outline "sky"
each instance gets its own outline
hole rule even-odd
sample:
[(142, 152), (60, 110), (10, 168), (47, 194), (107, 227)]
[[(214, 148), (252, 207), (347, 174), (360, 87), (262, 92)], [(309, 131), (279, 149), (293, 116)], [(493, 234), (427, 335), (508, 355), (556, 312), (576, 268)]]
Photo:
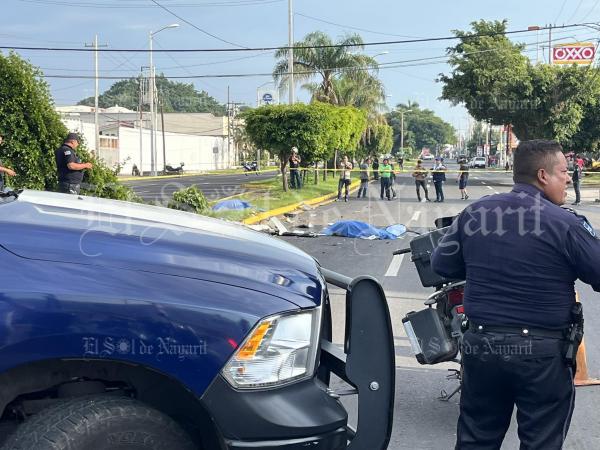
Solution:
[[(97, 33), (99, 44), (111, 49), (136, 49), (140, 52), (99, 53), (100, 76), (128, 78), (139, 74), (141, 66), (149, 66), (149, 33), (172, 23), (180, 23), (178, 28), (164, 30), (154, 36), (154, 49), (228, 49), (274, 47), (288, 44), (288, 0), (3, 0), (0, 18), (0, 46), (82, 48), (92, 43)], [(319, 29), (336, 39), (347, 33), (359, 33), (364, 41), (372, 43), (410, 39), (451, 36), (454, 29), (468, 30), (472, 21), (508, 19), (508, 30), (522, 30), (534, 25), (557, 25), (600, 21), (600, 0), (493, 0), (417, 1), (379, 0), (368, 2), (356, 0), (293, 0), (295, 41)], [(440, 73), (448, 74), (451, 70), (444, 57), (446, 48), (457, 41), (369, 45), (364, 51), (383, 65), (378, 75), (385, 84), (388, 108), (411, 100), (433, 111), (462, 131), (467, 127), (467, 111), (439, 99), (442, 87), (436, 80)], [(273, 51), (245, 51), (241, 52), (188, 52), (154, 53), (156, 72), (180, 79), (173, 80), (194, 84), (197, 90), (204, 90), (221, 102), (226, 103), (228, 88), (231, 101), (256, 106), (257, 87), (273, 80), (269, 75), (234, 77), (186, 78), (199, 75), (270, 74), (276, 62)], [(94, 54), (90, 52), (63, 52), (16, 50), (19, 54), (44, 72), (56, 105), (70, 105), (94, 94), (94, 79), (63, 79), (50, 76), (94, 76)], [(527, 56), (544, 62), (547, 57), (548, 31), (531, 32), (510, 36), (514, 41), (526, 43)], [(557, 42), (587, 41), (600, 38), (600, 32), (581, 27), (553, 31), (553, 39)], [(100, 92), (106, 91), (116, 80), (100, 80)], [(299, 101), (308, 101), (308, 94), (301, 89), (298, 94)], [(417, 62), (406, 61), (431, 57), (440, 59)]]

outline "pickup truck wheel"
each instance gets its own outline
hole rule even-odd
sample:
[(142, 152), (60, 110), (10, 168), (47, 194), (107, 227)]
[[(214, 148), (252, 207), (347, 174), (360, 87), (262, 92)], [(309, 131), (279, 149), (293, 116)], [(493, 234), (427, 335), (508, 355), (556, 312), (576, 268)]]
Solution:
[(73, 399), (48, 408), (33, 416), (19, 427), (3, 446), (1, 450), (138, 450), (162, 450), (167, 449), (190, 450), (196, 448), (187, 434), (169, 417), (135, 400), (126, 397), (94, 396)]

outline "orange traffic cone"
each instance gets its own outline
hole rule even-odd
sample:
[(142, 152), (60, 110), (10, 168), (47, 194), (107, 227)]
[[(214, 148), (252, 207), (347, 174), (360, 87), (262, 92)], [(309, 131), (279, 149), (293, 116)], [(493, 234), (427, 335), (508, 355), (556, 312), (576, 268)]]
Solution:
[(582, 341), (578, 349), (577, 356), (576, 354), (577, 370), (574, 379), (575, 386), (583, 386), (600, 385), (600, 379), (590, 378), (588, 373), (586, 356), (585, 345), (584, 341)]
[[(574, 382), (575, 386), (585, 386), (600, 385), (600, 379), (590, 378), (588, 373), (586, 353), (584, 340), (583, 339), (580, 345), (576, 356), (577, 370), (574, 378)], [(576, 291), (576, 301), (579, 301), (579, 295)]]

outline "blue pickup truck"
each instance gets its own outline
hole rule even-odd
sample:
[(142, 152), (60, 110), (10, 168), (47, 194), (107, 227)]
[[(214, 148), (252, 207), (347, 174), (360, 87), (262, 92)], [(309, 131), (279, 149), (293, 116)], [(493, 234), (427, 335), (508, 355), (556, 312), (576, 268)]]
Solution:
[[(32, 191), (9, 191), (0, 197), (0, 450), (257, 449), (373, 450), (386, 448), (391, 432), (395, 375), (393, 335), (385, 295), (376, 280), (367, 276), (351, 279), (321, 267), (317, 261), (290, 244), (235, 224), (159, 207), (87, 197)], [(331, 286), (346, 291), (343, 344), (332, 344)], [(357, 395), (352, 422), (340, 396)]]

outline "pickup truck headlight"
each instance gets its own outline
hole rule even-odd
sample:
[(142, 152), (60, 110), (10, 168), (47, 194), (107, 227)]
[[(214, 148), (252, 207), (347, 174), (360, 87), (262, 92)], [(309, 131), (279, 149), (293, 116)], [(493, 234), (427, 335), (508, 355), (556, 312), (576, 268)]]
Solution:
[(303, 311), (290, 314), (270, 316), (262, 320), (258, 323), (244, 342), (236, 351), (222, 371), (223, 375), (232, 386), (239, 389), (252, 389), (278, 386), (303, 379), (313, 377), (316, 362), (321, 316), (321, 307), (308, 311)]

